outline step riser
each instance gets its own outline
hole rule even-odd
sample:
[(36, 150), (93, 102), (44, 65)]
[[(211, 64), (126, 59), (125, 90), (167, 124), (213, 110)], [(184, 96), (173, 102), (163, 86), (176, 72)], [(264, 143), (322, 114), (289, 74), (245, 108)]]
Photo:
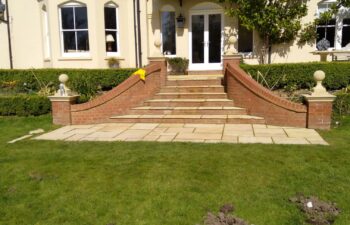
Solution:
[(233, 102), (145, 102), (144, 104), (145, 106), (160, 107), (202, 107), (231, 107), (233, 106)]
[(226, 124), (224, 123), (231, 124), (265, 124), (265, 121), (262, 119), (220, 119), (200, 118), (196, 119), (192, 118), (190, 119), (186, 118), (186, 119), (177, 118), (171, 119), (173, 118), (146, 118), (126, 119), (118, 118), (116, 119), (111, 119), (110, 118), (111, 122), (122, 123), (188, 123), (209, 124)]
[(195, 94), (180, 94), (172, 95), (174, 94), (166, 95), (155, 95), (153, 99), (227, 99), (227, 94), (206, 94), (197, 94), (193, 93)]
[(132, 110), (127, 114), (134, 115), (247, 115), (247, 113), (245, 109), (225, 110), (226, 109), (218, 110), (199, 110), (201, 109), (195, 110), (161, 110), (151, 109), (147, 110), (145, 109), (141, 109), (139, 110)]
[(165, 87), (161, 89), (160, 93), (223, 93), (224, 91), (224, 87), (183, 87), (180, 86), (176, 87)]
[(210, 79), (208, 80), (168, 80), (166, 84), (169, 86), (193, 86), (210, 85), (222, 85), (222, 83), (221, 79)]

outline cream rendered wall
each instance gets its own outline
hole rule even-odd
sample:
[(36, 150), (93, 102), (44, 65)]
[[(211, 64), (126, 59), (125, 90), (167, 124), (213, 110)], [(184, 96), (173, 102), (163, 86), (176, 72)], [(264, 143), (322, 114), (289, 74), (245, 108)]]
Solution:
[(119, 34), (120, 38), (119, 41), (120, 55), (117, 57), (120, 61), (121, 67), (135, 67), (135, 61), (134, 28), (133, 7), (132, 0), (124, 1), (126, 0), (82, 0), (78, 2), (87, 5), (88, 15), (88, 27), (89, 31), (90, 53), (89, 57), (63, 57), (62, 52), (59, 15), (59, 6), (68, 2), (65, 0), (53, 0), (49, 2), (50, 25), (52, 49), (52, 66), (56, 68), (107, 68), (107, 56), (105, 46), (104, 9), (104, 5), (107, 3), (113, 3), (118, 6), (119, 18)]
[[(8, 0), (8, 2), (11, 20), (11, 31), (12, 47), (14, 68), (32, 68), (30, 67), (38, 68), (43, 67), (43, 61), (41, 37), (41, 32), (40, 15), (37, 1), (19, 0)], [(4, 40), (7, 39), (7, 33), (6, 24), (1, 23), (0, 26), (1, 51), (0, 56), (0, 68), (9, 68), (8, 42)]]
[[(209, 0), (191, 0), (183, 1), (183, 5), (181, 9), (178, 1), (168, 0), (155, 0), (151, 1), (148, 1), (148, 11), (149, 41), (150, 52), (155, 51), (154, 44), (155, 36), (160, 37), (160, 12), (162, 8), (170, 6), (174, 8), (177, 16), (181, 13), (186, 18), (185, 27), (184, 29), (177, 29), (176, 45), (177, 47), (177, 56), (189, 58), (189, 42), (188, 38), (189, 28), (189, 20), (191, 8), (201, 3), (208, 2), (214, 2)], [(297, 40), (291, 43), (275, 46), (272, 49), (273, 53), (271, 58), (273, 63), (298, 62), (319, 61), (319, 56), (309, 53), (316, 49), (315, 45), (306, 45), (301, 47), (297, 45)], [(316, 17), (317, 5), (321, 0), (312, 0), (308, 2), (309, 14), (301, 20), (304, 24), (313, 21)], [(237, 34), (238, 22), (236, 18), (225, 16), (224, 19), (225, 33), (232, 33)], [(262, 46), (262, 43), (258, 34), (254, 31), (254, 45), (253, 47), (255, 52), (259, 52)], [(252, 64), (260, 63), (256, 57), (255, 59), (246, 59), (245, 62)], [(226, 42), (223, 49), (227, 49), (227, 44)], [(237, 50), (237, 43), (235, 47)]]
[(10, 68), (9, 54), (7, 32), (7, 25), (4, 23), (0, 22), (0, 69)]

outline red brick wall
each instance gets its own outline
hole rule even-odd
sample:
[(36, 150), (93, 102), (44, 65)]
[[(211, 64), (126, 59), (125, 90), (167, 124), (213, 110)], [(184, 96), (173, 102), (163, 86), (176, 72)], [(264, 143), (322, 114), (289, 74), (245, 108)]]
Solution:
[(135, 75), (130, 77), (121, 84), (105, 94), (93, 100), (83, 104), (79, 104), (75, 105), (69, 102), (63, 102), (53, 101), (52, 104), (53, 120), (54, 124), (66, 125), (71, 124), (87, 124), (109, 122), (109, 117), (116, 115), (122, 115), (132, 108), (141, 104), (146, 100), (149, 99), (160, 90), (161, 86), (165, 84), (167, 72), (166, 61), (164, 60), (160, 60), (153, 62), (145, 68), (147, 76), (145, 81), (140, 80), (139, 76)]
[(333, 103), (332, 101), (324, 102), (320, 101), (318, 102), (308, 102), (308, 111), (307, 120), (308, 128), (319, 129), (327, 130), (331, 128), (331, 123), (332, 109)]
[(52, 101), (52, 111), (53, 123), (57, 125), (67, 125), (71, 124), (71, 113), (70, 115), (71, 105), (72, 103), (68, 101)]
[(303, 127), (307, 127), (307, 107), (304, 105), (294, 103), (279, 97), (275, 95), (270, 91), (262, 86), (249, 76), (236, 64), (230, 63), (226, 66), (225, 75), (225, 80), (226, 90), (229, 98), (233, 100), (236, 106), (242, 107), (247, 109), (249, 115), (264, 117), (267, 124), (274, 125), (284, 126)]

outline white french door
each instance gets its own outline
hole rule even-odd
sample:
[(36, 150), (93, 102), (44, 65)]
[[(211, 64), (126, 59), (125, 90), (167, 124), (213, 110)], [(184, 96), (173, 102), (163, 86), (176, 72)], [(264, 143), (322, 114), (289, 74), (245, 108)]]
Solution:
[(190, 18), (190, 24), (189, 41), (190, 51), (189, 57), (190, 61), (189, 70), (222, 70), (222, 57), (223, 39), (222, 35), (223, 25), (223, 14), (220, 12), (205, 12), (195, 12), (191, 13)]

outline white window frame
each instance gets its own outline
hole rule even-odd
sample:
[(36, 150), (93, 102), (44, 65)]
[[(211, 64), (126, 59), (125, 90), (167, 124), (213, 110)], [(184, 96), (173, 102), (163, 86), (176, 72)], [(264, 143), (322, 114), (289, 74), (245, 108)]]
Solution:
[[(160, 18), (161, 24), (160, 29), (161, 47), (162, 53), (164, 56), (165, 57), (172, 58), (177, 57), (178, 50), (177, 47), (177, 36), (176, 13), (173, 9), (168, 7), (164, 7), (164, 9), (160, 12), (161, 14)], [(175, 50), (176, 54), (164, 55), (163, 42), (163, 29), (162, 22), (163, 24), (162, 17), (162, 13), (164, 13), (165, 12), (173, 12), (175, 15), (175, 22)]]
[[(82, 31), (87, 31), (89, 37), (89, 25), (87, 29), (63, 29), (62, 26), (62, 8), (71, 8), (86, 7), (87, 9), (87, 5), (83, 4), (76, 3), (74, 2), (70, 2), (72, 3), (67, 3), (63, 5), (60, 5), (58, 9), (59, 11), (59, 21), (60, 25), (59, 27), (60, 31), (61, 51), (61, 55), (64, 57), (89, 57), (90, 55), (90, 36), (89, 39), (89, 51), (81, 52), (79, 52), (76, 48), (76, 52), (68, 52), (70, 53), (64, 52), (64, 39), (63, 32), (66, 31), (71, 31), (75, 32)], [(75, 23), (75, 10), (73, 10), (73, 14), (74, 22)], [(77, 35), (75, 35), (75, 37), (76, 45), (77, 47)], [(74, 25), (75, 28), (75, 24)]]
[[(116, 56), (114, 57), (120, 56), (120, 34), (119, 29), (120, 31), (119, 22), (119, 7), (117, 4), (113, 3), (108, 3), (104, 5), (104, 8), (114, 8), (116, 11), (116, 29), (106, 29), (105, 25), (104, 26), (104, 30), (105, 40), (106, 38), (106, 31), (109, 31), (116, 32), (117, 46), (117, 52), (108, 52), (105, 48), (106, 54), (109, 58), (110, 57)], [(103, 22), (105, 23), (105, 21)]]

